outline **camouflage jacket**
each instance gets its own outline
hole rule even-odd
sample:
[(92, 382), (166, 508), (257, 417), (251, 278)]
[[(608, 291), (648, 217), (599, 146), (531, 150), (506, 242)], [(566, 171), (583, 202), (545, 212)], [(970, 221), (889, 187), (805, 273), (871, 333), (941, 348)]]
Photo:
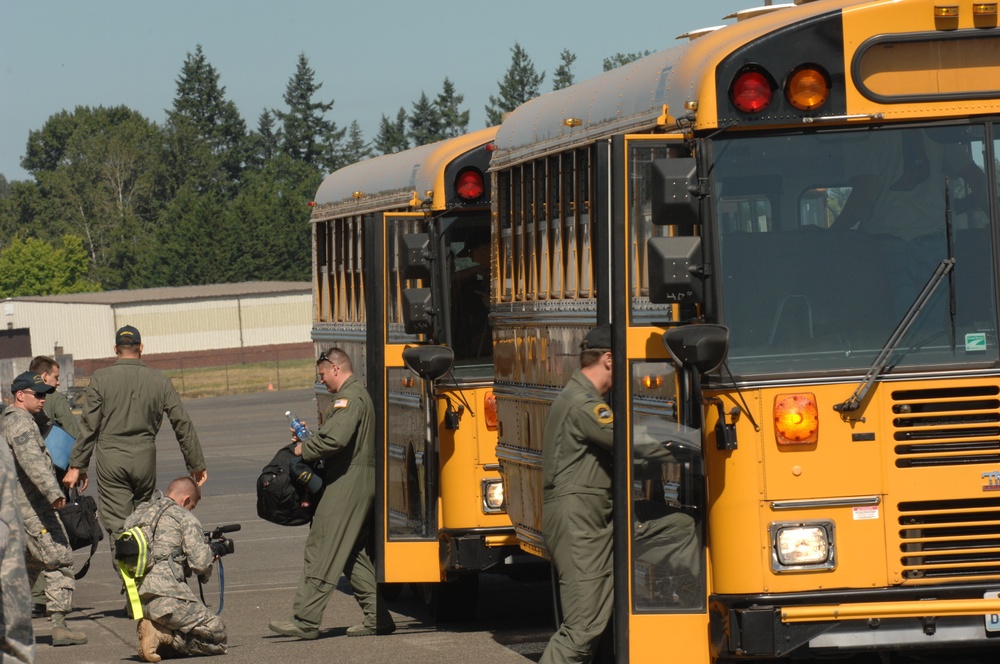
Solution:
[[(139, 582), (140, 598), (146, 602), (158, 597), (170, 597), (190, 601), (199, 601), (185, 579), (193, 572), (206, 581), (212, 570), (213, 553), (205, 540), (203, 527), (195, 516), (168, 497), (158, 496), (139, 506), (125, 522), (126, 530), (135, 526), (142, 526), (151, 542), (150, 547), (153, 566)], [(155, 529), (150, 533), (156, 515), (164, 505), (163, 501), (168, 501), (155, 525)]]
[(28, 663), (34, 660), (34, 642), (32, 624), (30, 591), (24, 554), (25, 540), (21, 518), (16, 505), (17, 484), (15, 463), (7, 448), (0, 442), (0, 616), (4, 625), (0, 630), (0, 660), (8, 662), (7, 654), (12, 654), (15, 659)]
[(0, 433), (6, 438), (11, 450), (17, 467), (18, 487), (18, 503), (22, 519), (26, 520), (33, 516), (39, 516), (53, 510), (52, 503), (65, 496), (56, 478), (55, 469), (37, 424), (32, 414), (23, 408), (8, 407), (0, 417)]

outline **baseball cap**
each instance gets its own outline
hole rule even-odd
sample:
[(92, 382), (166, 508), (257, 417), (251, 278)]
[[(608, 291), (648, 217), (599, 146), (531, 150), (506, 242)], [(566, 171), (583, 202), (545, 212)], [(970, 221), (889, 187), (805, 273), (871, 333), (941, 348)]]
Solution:
[(581, 346), (582, 349), (609, 349), (612, 347), (611, 338), (611, 327), (608, 323), (596, 326), (588, 332)]
[(141, 337), (139, 331), (134, 327), (130, 325), (126, 325), (117, 331), (115, 339), (115, 345), (120, 346), (137, 345), (141, 343)]
[(15, 394), (19, 391), (26, 390), (30, 390), (39, 395), (45, 395), (55, 391), (55, 387), (45, 383), (40, 375), (30, 371), (26, 371), (16, 377), (11, 384), (11, 393)]

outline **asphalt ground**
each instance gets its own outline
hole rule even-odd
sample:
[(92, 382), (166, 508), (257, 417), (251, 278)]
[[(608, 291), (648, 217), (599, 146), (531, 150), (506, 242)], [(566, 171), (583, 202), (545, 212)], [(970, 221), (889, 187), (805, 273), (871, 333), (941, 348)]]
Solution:
[[(345, 628), (361, 623), (361, 613), (344, 578), (328, 604), (318, 640), (302, 641), (273, 634), (267, 629), (270, 620), (288, 618), (301, 569), (306, 527), (287, 528), (268, 523), (256, 517), (255, 480), (279, 446), (290, 439), (284, 413), (287, 409), (308, 422), (315, 423), (315, 403), (310, 390), (293, 390), (185, 401), (201, 439), (210, 475), (195, 513), (207, 530), (223, 524), (240, 523), (243, 529), (230, 535), (236, 552), (223, 558), (225, 585), (223, 617), (228, 629), (229, 657), (246, 664), (285, 662), (308, 664), (331, 661), (415, 663), (476, 661), (480, 664), (536, 662), (553, 628), (549, 583), (515, 581), (496, 575), (483, 575), (480, 583), (479, 610), (464, 623), (435, 626), (424, 617), (422, 601), (408, 588), (389, 604), (398, 628), (394, 635), (349, 639)], [(77, 582), (70, 625), (85, 632), (89, 640), (86, 645), (53, 647), (48, 619), (35, 619), (36, 661), (40, 664), (78, 664), (138, 661), (136, 623), (125, 616), (121, 584), (112, 568), (109, 545), (102, 541), (87, 576)], [(172, 479), (186, 472), (169, 423), (165, 422), (158, 441), (158, 488), (164, 490)], [(215, 610), (219, 603), (218, 569), (205, 590), (205, 601)], [(78, 569), (87, 552), (77, 551)], [(87, 490), (96, 497), (96, 486)]]

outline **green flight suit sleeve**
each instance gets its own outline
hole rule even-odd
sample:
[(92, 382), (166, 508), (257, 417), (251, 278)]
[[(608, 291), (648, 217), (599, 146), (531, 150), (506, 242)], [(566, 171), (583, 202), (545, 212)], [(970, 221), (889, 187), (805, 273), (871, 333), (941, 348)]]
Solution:
[(80, 433), (80, 428), (76, 418), (73, 414), (68, 402), (65, 396), (58, 392), (54, 392), (47, 397), (44, 407), (44, 411), (55, 424), (59, 426), (75, 439), (79, 437)]
[(603, 401), (594, 400), (587, 402), (572, 410), (569, 416), (573, 426), (580, 432), (579, 440), (595, 446), (609, 453), (613, 452), (613, 416), (610, 407)]
[(164, 411), (170, 421), (189, 472), (201, 471), (207, 469), (201, 445), (193, 424), (176, 391), (168, 380), (164, 377)]
[(328, 412), (329, 414), (320, 430), (313, 436), (302, 443), (302, 459), (307, 462), (313, 462), (329, 458), (338, 454), (348, 447), (352, 441), (364, 414), (364, 409), (360, 399), (336, 396)]
[(86, 471), (100, 432), (103, 403), (103, 398), (95, 375), (85, 393), (85, 399), (80, 424), (80, 432), (74, 444), (69, 464), (71, 468), (77, 468)]

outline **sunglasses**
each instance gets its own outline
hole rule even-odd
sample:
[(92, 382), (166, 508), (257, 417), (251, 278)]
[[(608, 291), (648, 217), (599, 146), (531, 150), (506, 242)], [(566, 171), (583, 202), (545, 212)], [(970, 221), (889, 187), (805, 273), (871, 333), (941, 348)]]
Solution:
[(324, 362), (328, 362), (335, 367), (339, 367), (332, 358), (327, 356), (326, 352), (322, 352), (319, 356), (318, 361), (317, 359), (317, 364)]

